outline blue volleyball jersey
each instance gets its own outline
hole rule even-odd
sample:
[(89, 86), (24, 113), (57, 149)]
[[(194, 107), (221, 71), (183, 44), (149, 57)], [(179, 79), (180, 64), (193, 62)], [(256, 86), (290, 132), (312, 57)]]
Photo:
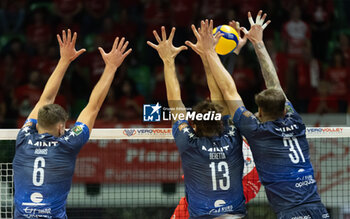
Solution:
[(222, 136), (213, 137), (209, 138), (205, 137), (197, 137), (193, 129), (186, 120), (180, 120), (173, 124), (173, 135), (177, 146), (181, 156), (183, 170), (184, 174), (186, 198), (188, 203), (188, 209), (191, 219), (196, 218), (213, 218), (223, 214), (240, 214), (245, 215), (245, 200), (243, 192), (242, 181), (243, 168), (244, 162), (242, 152), (242, 139), (240, 135), (233, 125), (228, 124), (228, 117), (224, 118), (224, 132)]
[(305, 127), (300, 116), (294, 109), (291, 103), (287, 101), (286, 106), (287, 112), (285, 117), (272, 121), (262, 123), (243, 106), (238, 109), (235, 114), (233, 119), (235, 125), (242, 135), (246, 137), (251, 149), (259, 176), (262, 183), (265, 187), (267, 197), (271, 206), (277, 213), (305, 203), (318, 202), (320, 198), (317, 192), (317, 186), (315, 181), (313, 168), (310, 161), (309, 148), (305, 133)]
[(68, 131), (61, 137), (55, 137), (49, 134), (38, 134), (36, 127), (36, 120), (29, 118), (18, 134), (16, 144), (16, 152), (13, 162), (15, 194), (14, 198), (15, 208), (15, 218), (66, 218), (66, 213), (65, 204), (70, 189), (75, 166), (76, 157), (82, 147), (89, 140), (89, 129), (84, 123), (77, 122), (73, 128)]

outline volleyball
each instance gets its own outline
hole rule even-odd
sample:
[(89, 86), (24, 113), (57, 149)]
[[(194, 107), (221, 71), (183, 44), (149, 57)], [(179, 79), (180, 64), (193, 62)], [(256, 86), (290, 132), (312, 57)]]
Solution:
[(228, 25), (220, 25), (213, 30), (213, 34), (215, 35), (218, 32), (225, 34), (221, 37), (220, 38), (216, 46), (215, 50), (218, 54), (223, 55), (229, 54), (235, 50), (238, 44), (239, 40), (239, 36), (236, 30), (230, 26)]

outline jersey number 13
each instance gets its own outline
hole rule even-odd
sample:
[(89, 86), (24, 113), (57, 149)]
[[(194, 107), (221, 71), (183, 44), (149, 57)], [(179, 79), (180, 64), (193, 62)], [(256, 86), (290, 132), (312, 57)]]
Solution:
[[(227, 162), (223, 161), (219, 162), (217, 165), (217, 167), (215, 162), (211, 162), (209, 166), (211, 168), (212, 182), (214, 192), (216, 189), (217, 191), (217, 181), (219, 182), (219, 186), (221, 190), (228, 190), (230, 187), (230, 185), (229, 170)], [(221, 179), (217, 180), (216, 177), (217, 172), (223, 172), (223, 179)]]

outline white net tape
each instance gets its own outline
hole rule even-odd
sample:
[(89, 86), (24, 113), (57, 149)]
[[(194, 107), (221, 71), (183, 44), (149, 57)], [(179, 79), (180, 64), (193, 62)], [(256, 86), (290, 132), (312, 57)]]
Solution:
[[(117, 139), (173, 139), (172, 132), (171, 128), (139, 128), (111, 129), (100, 129), (96, 128), (98, 129), (93, 129), (90, 138), (91, 140), (106, 139), (104, 140)], [(350, 137), (350, 127), (308, 127), (306, 130), (306, 134), (307, 138), (335, 138)], [(19, 129), (1, 129), (0, 134), (0, 140), (15, 140)]]

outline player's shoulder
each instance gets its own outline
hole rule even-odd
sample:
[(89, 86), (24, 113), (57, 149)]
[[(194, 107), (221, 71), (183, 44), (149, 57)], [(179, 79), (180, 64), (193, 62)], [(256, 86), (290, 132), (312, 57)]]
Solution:
[(17, 144), (23, 143), (22, 142), (21, 140), (28, 138), (28, 137), (33, 135), (38, 132), (37, 131), (36, 127), (37, 121), (36, 119), (27, 119), (24, 124), (19, 131), (17, 135)]
[(188, 134), (193, 135), (195, 134), (193, 129), (190, 124), (187, 120), (177, 120), (173, 125), (172, 129), (172, 133), (175, 139), (179, 136)]
[(87, 142), (90, 136), (89, 129), (85, 124), (80, 122), (76, 122), (73, 127), (68, 130), (66, 130), (64, 134), (60, 137), (58, 139), (61, 143), (65, 145), (70, 146), (76, 147), (77, 146), (81, 146)]

